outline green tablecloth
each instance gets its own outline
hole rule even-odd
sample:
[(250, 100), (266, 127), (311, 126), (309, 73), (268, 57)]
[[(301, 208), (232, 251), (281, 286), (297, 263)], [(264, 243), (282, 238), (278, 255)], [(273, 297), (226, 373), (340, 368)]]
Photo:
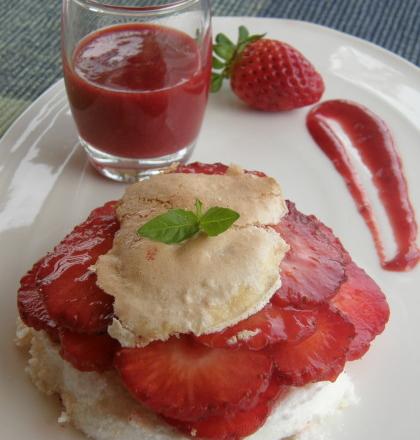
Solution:
[[(62, 75), (59, 50), (60, 14), (61, 2), (57, 0), (0, 0), (0, 136), (26, 107)], [(420, 64), (420, 0), (213, 0), (214, 15), (240, 15), (289, 18), (310, 21), (334, 28), (369, 40), (390, 50), (418, 65)]]

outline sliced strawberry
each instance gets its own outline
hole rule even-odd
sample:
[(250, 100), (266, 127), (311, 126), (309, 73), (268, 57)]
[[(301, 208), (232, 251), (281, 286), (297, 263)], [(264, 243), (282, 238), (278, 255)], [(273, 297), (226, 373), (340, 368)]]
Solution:
[(273, 377), (267, 390), (259, 396), (257, 404), (253, 408), (245, 410), (240, 410), (233, 413), (219, 416), (212, 416), (192, 422), (183, 422), (172, 419), (164, 419), (170, 424), (174, 426), (182, 432), (193, 437), (215, 440), (239, 440), (252, 434), (258, 430), (265, 422), (271, 411), (273, 404), (279, 400), (287, 391), (288, 387), (281, 385), (277, 379)]
[(58, 337), (57, 324), (50, 316), (43, 300), (42, 295), (37, 286), (36, 280), (37, 278), (37, 274), (41, 261), (38, 261), (33, 267), (21, 280), (18, 292), (17, 301), (19, 313), (22, 320), (25, 324), (37, 330), (45, 330), (54, 341), (58, 341)]
[(85, 222), (75, 228), (43, 261), (38, 272), (38, 282), (47, 308), (50, 315), (60, 326), (76, 332), (93, 334), (104, 332), (113, 315), (113, 298), (96, 286), (96, 275), (88, 269), (98, 258), (112, 247), (113, 238), (118, 227), (118, 223), (115, 214), (115, 202), (110, 202), (103, 206), (93, 211)]
[[(194, 162), (186, 165), (179, 165), (175, 171), (179, 173), (194, 174), (222, 175), (226, 173), (229, 167), (221, 163), (216, 163), (210, 164), (198, 162)], [(253, 174), (259, 177), (265, 177), (266, 175), (265, 173), (258, 171), (253, 171), (245, 170), (245, 173)]]
[(138, 401), (164, 416), (186, 421), (196, 420), (204, 416), (217, 415), (240, 408), (245, 409), (254, 403), (257, 396), (267, 388), (272, 370), (272, 362), (266, 353), (242, 350), (211, 349), (198, 343), (190, 336), (182, 336), (178, 338), (174, 337), (164, 342), (154, 342), (143, 348), (128, 348), (120, 350), (116, 355), (115, 364), (126, 387)]
[(219, 332), (201, 336), (196, 338), (199, 342), (209, 347), (226, 348), (232, 348), (245, 347), (251, 350), (260, 350), (271, 344), (282, 341), (288, 341), (295, 344), (315, 331), (315, 320), (316, 312), (312, 310), (300, 310), (290, 307), (282, 308), (269, 304), (259, 312), (231, 327)]
[(287, 201), (288, 213), (279, 224), (273, 227), (289, 245), (290, 249), (281, 263), (280, 267), (281, 271), (282, 285), (278, 292), (273, 296), (272, 303), (279, 305), (292, 305), (299, 306), (324, 302), (332, 298), (345, 279), (345, 273), (344, 266), (346, 258), (346, 254), (341, 244), (330, 229), (325, 226), (314, 216), (308, 216), (300, 213), (292, 202)]
[(98, 256), (107, 252), (112, 244), (113, 237), (118, 226), (115, 214), (115, 207), (117, 202), (113, 201), (107, 203), (101, 207), (94, 209), (86, 220), (82, 223), (74, 228), (72, 232), (65, 237), (55, 248), (44, 257), (38, 272), (38, 279), (43, 282), (48, 283), (58, 278), (67, 267), (78, 263), (82, 264), (86, 261), (96, 260)]
[(179, 165), (175, 171), (179, 173), (194, 174), (200, 174), (219, 175), (224, 175), (229, 167), (221, 163), (216, 163), (210, 164), (198, 162), (194, 162), (186, 165)]
[(347, 281), (341, 287), (337, 295), (332, 299), (331, 304), (337, 308), (355, 327), (356, 335), (351, 344), (347, 357), (348, 360), (356, 360), (363, 356), (368, 349), (372, 340), (383, 331), (386, 324), (389, 318), (390, 311), (385, 297), (378, 285), (360, 268), (353, 262), (346, 266)]
[(42, 288), (44, 297), (49, 312), (60, 326), (80, 333), (92, 334), (104, 332), (111, 321), (113, 316), (113, 297), (106, 294), (96, 285), (96, 275), (80, 265), (79, 267), (69, 267), (54, 283), (43, 285)]
[(107, 202), (103, 205), (92, 210), (88, 217), (88, 220), (93, 219), (100, 218), (104, 216), (115, 216), (115, 210), (120, 201), (115, 200), (112, 200)]
[(344, 367), (347, 352), (355, 334), (354, 326), (338, 312), (331, 309), (328, 304), (318, 306), (317, 327), (315, 333), (298, 344), (281, 343), (270, 346), (268, 350), (272, 357), (279, 376), (284, 384), (299, 386), (312, 382), (327, 380), (334, 381)]
[(113, 365), (113, 361), (116, 351), (120, 348), (120, 344), (106, 333), (98, 335), (92, 335), (80, 334), (65, 330), (60, 330), (61, 349), (60, 353), (63, 358), (69, 362), (76, 368), (81, 371), (96, 371), (101, 372), (112, 369)]

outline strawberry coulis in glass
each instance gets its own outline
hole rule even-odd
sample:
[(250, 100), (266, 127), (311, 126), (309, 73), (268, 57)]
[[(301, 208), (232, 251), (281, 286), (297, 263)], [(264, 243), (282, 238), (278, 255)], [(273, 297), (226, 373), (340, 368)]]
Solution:
[(172, 154), (194, 142), (201, 126), (209, 90), (211, 61), (209, 36), (208, 49), (203, 50), (204, 56), (200, 56), (200, 48), (196, 41), (185, 33), (166, 27), (149, 24), (130, 23), (102, 29), (85, 37), (75, 49), (72, 59), (64, 62), (65, 81), (72, 112), (82, 138), (95, 147), (109, 154), (131, 158), (150, 158)]
[[(414, 210), (409, 199), (406, 179), (403, 173), (401, 160), (396, 149), (393, 138), (385, 122), (365, 107), (353, 102), (342, 100), (331, 100), (316, 106), (307, 116), (307, 127), (311, 135), (323, 152), (327, 155), (343, 178), (359, 210), (371, 232), (382, 267), (387, 270), (394, 271), (404, 271), (413, 268), (418, 262), (420, 258), (420, 251), (416, 243), (417, 233), (417, 227)], [(353, 167), (349, 154), (335, 129), (333, 124), (338, 124), (352, 143), (352, 147), (356, 150), (365, 166), (370, 170), (372, 183), (376, 186), (380, 200), (384, 207), (390, 223), (397, 246), (396, 255), (387, 260), (384, 250), (380, 234), (372, 208), (356, 171)]]

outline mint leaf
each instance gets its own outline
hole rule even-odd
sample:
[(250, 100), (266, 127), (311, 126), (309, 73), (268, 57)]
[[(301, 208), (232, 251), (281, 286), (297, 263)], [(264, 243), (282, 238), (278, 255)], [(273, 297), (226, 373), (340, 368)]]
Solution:
[(191, 237), (199, 231), (199, 224), (197, 216), (193, 212), (180, 209), (173, 209), (152, 219), (139, 228), (137, 232), (138, 235), (156, 241), (162, 242), (168, 244), (180, 243), (186, 239)]
[(212, 207), (202, 216), (199, 222), (199, 226), (200, 230), (204, 232), (209, 236), (216, 236), (227, 230), (240, 216), (239, 213), (228, 208), (216, 207)]
[(209, 236), (216, 236), (227, 230), (240, 216), (237, 212), (227, 208), (217, 207), (213, 207), (209, 209), (203, 214), (203, 204), (199, 199), (195, 199), (195, 212), (189, 211), (182, 209), (172, 209), (152, 219), (139, 228), (137, 232), (139, 236), (148, 238), (152, 240), (170, 244), (179, 243), (191, 237), (201, 230)]

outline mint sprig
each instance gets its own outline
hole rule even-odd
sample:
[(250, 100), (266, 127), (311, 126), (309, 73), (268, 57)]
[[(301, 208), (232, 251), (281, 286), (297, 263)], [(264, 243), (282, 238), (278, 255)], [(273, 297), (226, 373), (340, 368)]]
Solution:
[(172, 244), (179, 243), (193, 236), (200, 231), (211, 237), (219, 235), (229, 229), (232, 225), (240, 216), (237, 212), (228, 208), (218, 207), (210, 207), (203, 215), (203, 203), (198, 199), (196, 199), (195, 206), (195, 212), (182, 209), (172, 209), (150, 220), (137, 230), (139, 236), (148, 238), (154, 241), (162, 242), (166, 244)]
[(192, 236), (198, 232), (199, 228), (195, 213), (181, 209), (173, 209), (156, 217), (146, 223), (140, 228), (138, 229), (137, 234), (140, 236), (146, 237), (152, 240), (162, 242), (167, 244), (178, 243)]
[(227, 230), (239, 217), (239, 215), (237, 212), (227, 208), (217, 207), (213, 207), (208, 209), (204, 215), (200, 218), (199, 223), (199, 229), (204, 232), (209, 236), (216, 236)]

